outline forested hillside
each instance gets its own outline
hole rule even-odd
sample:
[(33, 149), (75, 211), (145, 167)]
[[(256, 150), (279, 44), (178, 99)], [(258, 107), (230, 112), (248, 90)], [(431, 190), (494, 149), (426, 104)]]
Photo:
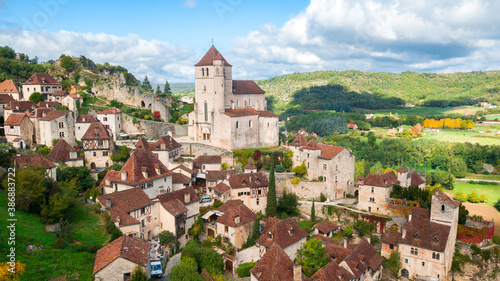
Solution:
[(16, 54), (15, 50), (7, 46), (3, 47), (0, 47), (0, 81), (5, 81), (3, 80), (9, 79), (13, 80), (19, 85), (24, 82), (34, 73), (43, 73), (47, 72), (48, 64), (39, 64), (37, 57), (30, 59), (28, 55), (20, 53), (21, 54)]
[(298, 73), (280, 76), (257, 82), (271, 98), (276, 113), (281, 113), (290, 108), (309, 110), (326, 110), (349, 111), (349, 108), (363, 108), (374, 109), (393, 108), (408, 103), (419, 105), (441, 107), (465, 105), (471, 105), (481, 101), (487, 101), (495, 104), (500, 102), (500, 71), (441, 74), (405, 72), (398, 74), (379, 72), (343, 71), (319, 71), (310, 73)]

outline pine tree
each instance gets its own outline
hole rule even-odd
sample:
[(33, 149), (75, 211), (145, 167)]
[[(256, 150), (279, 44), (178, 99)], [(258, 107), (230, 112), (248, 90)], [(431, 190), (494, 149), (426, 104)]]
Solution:
[(149, 92), (153, 92), (152, 86), (151, 85), (149, 81), (147, 76), (145, 76), (144, 81), (142, 83), (142, 88), (147, 91)]
[(169, 84), (168, 81), (166, 81), (163, 89), (163, 94), (167, 95), (171, 94), (171, 89)]
[(274, 163), (274, 155), (272, 154), (270, 155), (271, 159), (271, 164), (269, 180), (269, 186), (268, 188), (267, 199), (266, 214), (268, 217), (272, 217), (276, 216), (277, 212), (277, 205), (276, 188), (275, 184)]
[(157, 95), (161, 95), (162, 91), (161, 93), (160, 87), (158, 84), (156, 90), (155, 94)]
[(311, 215), (310, 217), (312, 222), (316, 221), (315, 212), (315, 202), (314, 199), (312, 204), (311, 211)]

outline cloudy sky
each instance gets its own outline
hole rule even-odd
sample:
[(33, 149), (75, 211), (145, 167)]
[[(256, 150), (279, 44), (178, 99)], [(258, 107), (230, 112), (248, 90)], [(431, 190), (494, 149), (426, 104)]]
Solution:
[(309, 1), (219, 0), (129, 0), (114, 1), (37, 0), (0, 0), (0, 45), (7, 45), (32, 57), (38, 56), (41, 61), (58, 58), (62, 53), (74, 56), (84, 55), (98, 63), (107, 62), (124, 66), (140, 80), (146, 75), (154, 82), (193, 82), (194, 65), (214, 43), (233, 66), (233, 76), (237, 79), (262, 79), (289, 73), (322, 70), (348, 70), (401, 72), (406, 71), (447, 73), (452, 72), (500, 69), (500, 1), (492, 0), (398, 0), (313, 0)]

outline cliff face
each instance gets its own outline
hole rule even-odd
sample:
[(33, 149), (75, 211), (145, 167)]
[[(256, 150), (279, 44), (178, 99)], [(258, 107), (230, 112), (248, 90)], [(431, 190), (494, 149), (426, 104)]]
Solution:
[(469, 245), (457, 242), (456, 247), (457, 250), (453, 259), (454, 263), (452, 270), (459, 266), (460, 270), (454, 271), (450, 273), (448, 280), (461, 281), (484, 280), (500, 280), (500, 246), (493, 246), (485, 247), (480, 250), (476, 248), (474, 249)]

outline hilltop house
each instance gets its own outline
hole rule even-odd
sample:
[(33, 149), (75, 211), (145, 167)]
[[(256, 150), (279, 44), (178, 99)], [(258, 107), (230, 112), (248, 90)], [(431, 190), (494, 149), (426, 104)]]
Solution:
[(64, 139), (72, 146), (76, 144), (74, 136), (74, 125), (75, 117), (74, 112), (67, 110), (59, 111), (61, 110), (52, 110), (43, 118), (39, 119), (40, 133), (40, 144), (49, 146), (53, 146), (52, 145), (53, 140)]
[(295, 281), (310, 280), (302, 272), (301, 265), (297, 264), (294, 264), (293, 260), (287, 254), (278, 244), (274, 244), (268, 250), (250, 271), (251, 275), (250, 280), (253, 281)]
[[(174, 160), (180, 157), (180, 152), (182, 145), (176, 141), (170, 136), (163, 136), (157, 140), (159, 141), (153, 142), (147, 142), (145, 138), (140, 139), (135, 148), (137, 150), (146, 149), (151, 151), (165, 166), (170, 167), (174, 166)], [(175, 163), (175, 167), (179, 164)]]
[(195, 98), (194, 111), (189, 114), (188, 133), (189, 137), (196, 141), (207, 141), (216, 146), (228, 149), (235, 149), (249, 147), (278, 146), (278, 116), (266, 109), (265, 93), (254, 81), (232, 80), (232, 67), (213, 45), (204, 56), (195, 66)]
[(15, 100), (22, 100), (23, 98), (22, 94), (19, 88), (13, 80), (4, 80), (0, 85), (0, 96), (9, 96), (13, 98)]
[(121, 113), (120, 109), (116, 108), (110, 108), (105, 110), (97, 112), (97, 118), (104, 126), (107, 129), (111, 132), (115, 141), (117, 136), (122, 129), (121, 122)]
[(414, 168), (410, 174), (410, 172), (409, 168), (408, 168), (403, 165), (398, 169), (397, 174), (398, 180), (401, 186), (404, 187), (416, 186), (420, 188), (421, 189), (425, 189), (426, 178), (425, 171), (424, 169), (421, 173), (419, 169), (416, 172)]
[(289, 147), (293, 152), (293, 167), (299, 166), (304, 163), (308, 172), (306, 176), (310, 179), (320, 179), (326, 183), (328, 192), (327, 197), (332, 198), (342, 198), (349, 194), (354, 195), (356, 190), (354, 182), (354, 171), (355, 157), (350, 150), (343, 147), (322, 144), (318, 144), (313, 140), (306, 142), (305, 138), (299, 133), (296, 138), (290, 143)]
[(29, 117), (33, 124), (34, 130), (34, 134), (33, 138), (36, 144), (40, 144), (41, 143), (40, 122), (39, 122), (42, 118), (46, 117), (48, 113), (54, 110), (56, 110), (52, 107), (45, 107), (41, 108), (37, 107), (30, 111)]
[(62, 105), (63, 105), (69, 108), (69, 110), (76, 111), (77, 111), (77, 104), (79, 107), (83, 101), (83, 97), (77, 94), (71, 94), (62, 98), (62, 102), (61, 100)]
[(152, 199), (156, 197), (163, 192), (172, 192), (172, 172), (167, 169), (149, 150), (136, 150), (131, 155), (120, 171), (109, 171), (104, 178), (102, 185), (104, 195), (115, 191), (119, 191), (134, 188), (140, 188)]
[(81, 140), (83, 136), (87, 131), (91, 124), (98, 121), (91, 115), (79, 115), (75, 123), (75, 138), (76, 140), (81, 141)]
[(150, 243), (131, 237), (123, 235), (97, 251), (92, 275), (97, 280), (131, 280), (132, 274), (137, 266), (141, 267), (148, 277), (148, 280), (151, 276), (150, 271)]
[(254, 223), (258, 216), (249, 209), (245, 204), (239, 204), (225, 211), (215, 222), (217, 234), (222, 236), (223, 240), (232, 244), (239, 250), (247, 240), (250, 235), (251, 235)]
[(451, 199), (445, 194), (437, 190), (432, 196), (431, 210), (414, 207), (411, 210), (407, 220), (400, 233), (392, 232), (386, 233), (382, 238), (382, 248), (381, 252), (384, 257), (389, 257), (392, 251), (399, 251), (402, 267), (399, 275), (405, 278), (423, 280), (446, 280), (450, 270), (455, 249), (460, 203)]
[(62, 90), (62, 84), (55, 80), (52, 76), (48, 74), (39, 73), (35, 73), (23, 83), (22, 88), (23, 92), (25, 95), (24, 99), (28, 99), (35, 91), (41, 93), (44, 100), (48, 100), (52, 99), (52, 93)]
[(209, 171), (221, 171), (222, 169), (221, 165), (222, 161), (220, 155), (200, 155), (193, 160), (193, 167), (197, 172), (197, 177), (202, 178), (206, 178), (205, 174)]
[(3, 108), (4, 120), (6, 120), (11, 113), (26, 113), (34, 109), (35, 109), (36, 105), (33, 102), (29, 101), (11, 101)]
[(392, 190), (392, 186), (395, 184), (400, 184), (395, 174), (391, 171), (383, 174), (374, 174), (370, 173), (364, 179), (362, 178), (358, 181), (359, 189), (359, 195), (357, 207), (361, 210), (365, 210), (371, 212), (386, 213), (388, 212), (387, 205), (387, 201), (390, 197), (390, 194)]
[(64, 163), (70, 167), (79, 167), (84, 166), (84, 161), (83, 157), (79, 157), (77, 151), (74, 150), (64, 139), (60, 139), (52, 148), (50, 152), (48, 153), (47, 157), (51, 162), (56, 163)]
[(14, 156), (13, 159), (14, 165), (17, 167), (33, 166), (40, 167), (44, 167), (46, 170), (47, 176), (54, 180), (55, 181), (57, 180), (56, 173), (56, 169), (57, 165), (56, 165), (49, 160), (44, 156), (40, 154), (30, 154), (28, 155), (24, 155)]
[(294, 260), (297, 255), (297, 250), (306, 242), (308, 235), (302, 228), (300, 228), (294, 220), (290, 218), (285, 220), (281, 220), (271, 217), (269, 217), (263, 230), (260, 238), (255, 241), (258, 248), (259, 246), (259, 251), (261, 258), (270, 249), (273, 244), (278, 244), (284, 251), (290, 259)]
[[(27, 142), (29, 144), (31, 144), (35, 141), (33, 140), (34, 132), (33, 124), (26, 114), (22, 113), (14, 113), (9, 115), (9, 117), (5, 120), (4, 125), (5, 134), (6, 138), (9, 143), (13, 143), (15, 142), (20, 143), (20, 149), (24, 149)], [(26, 143), (22, 144), (21, 139)]]
[(110, 165), (111, 161), (111, 154), (114, 150), (114, 142), (109, 132), (104, 127), (101, 122), (95, 122), (90, 125), (85, 133), (81, 138), (83, 146), (84, 153), (86, 161), (86, 166), (92, 169), (102, 168), (106, 168)]

